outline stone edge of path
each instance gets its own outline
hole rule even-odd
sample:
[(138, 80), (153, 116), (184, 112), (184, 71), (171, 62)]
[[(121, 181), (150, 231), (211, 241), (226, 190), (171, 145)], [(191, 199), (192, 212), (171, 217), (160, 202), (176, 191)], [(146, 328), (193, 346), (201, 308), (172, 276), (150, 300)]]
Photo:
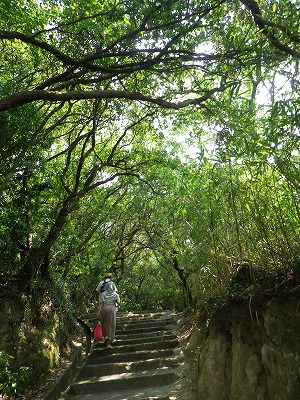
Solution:
[(57, 400), (61, 395), (61, 393), (65, 391), (69, 386), (78, 372), (79, 368), (82, 364), (87, 356), (85, 352), (81, 343), (76, 345), (74, 354), (68, 367), (62, 375), (58, 377), (56, 382), (46, 393), (43, 398), (45, 400)]

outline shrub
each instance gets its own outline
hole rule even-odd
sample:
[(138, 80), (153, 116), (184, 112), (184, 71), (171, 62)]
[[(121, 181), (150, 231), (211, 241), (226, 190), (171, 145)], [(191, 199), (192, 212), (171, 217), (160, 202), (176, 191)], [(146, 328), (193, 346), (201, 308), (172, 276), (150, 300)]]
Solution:
[(7, 395), (9, 399), (17, 396), (20, 392), (24, 384), (28, 381), (29, 377), (29, 367), (21, 367), (15, 372), (12, 371), (11, 363), (14, 359), (14, 357), (0, 352), (0, 395)]

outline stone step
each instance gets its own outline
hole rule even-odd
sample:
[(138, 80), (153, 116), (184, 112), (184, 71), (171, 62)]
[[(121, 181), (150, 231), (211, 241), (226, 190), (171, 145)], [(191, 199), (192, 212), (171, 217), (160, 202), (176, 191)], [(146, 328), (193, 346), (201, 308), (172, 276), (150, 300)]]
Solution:
[[(170, 331), (174, 330), (175, 324), (174, 320), (168, 319), (163, 319), (155, 321), (135, 321), (129, 324), (128, 321), (121, 322), (117, 321), (116, 328), (116, 336), (140, 335), (146, 334), (149, 335), (154, 334), (157, 332)], [(81, 318), (90, 328), (92, 331), (94, 324), (97, 322), (97, 318), (86, 320)]]
[(133, 320), (138, 319), (142, 320), (161, 319), (173, 318), (177, 313), (173, 311), (168, 311), (158, 312), (160, 311), (155, 312), (143, 313), (144, 312), (139, 313), (125, 312), (120, 312), (120, 310), (117, 314), (117, 318), (129, 320)]
[(138, 314), (124, 313), (118, 312), (117, 314), (117, 318), (121, 320), (122, 319), (127, 321), (134, 320), (147, 320), (162, 319), (171, 318), (173, 315), (173, 313), (159, 312), (155, 313), (143, 314), (144, 313)]
[(124, 317), (124, 318), (117, 317), (117, 322), (121, 324), (133, 324), (139, 322), (137, 323), (146, 324), (152, 322), (166, 321), (167, 320), (172, 321), (172, 318), (153, 317), (154, 318), (138, 318), (140, 317), (132, 318), (128, 318)]
[(93, 353), (91, 353), (86, 362), (88, 364), (104, 364), (112, 362), (131, 362), (135, 361), (151, 359), (159, 357), (169, 357), (174, 355), (174, 349), (153, 350), (136, 352), (125, 353), (121, 353), (117, 354), (112, 353), (112, 349), (103, 349), (103, 352), (100, 357), (98, 356), (93, 356)]
[(80, 369), (78, 376), (79, 379), (96, 376), (103, 376), (107, 375), (118, 374), (128, 372), (146, 371), (164, 367), (169, 368), (174, 368), (179, 365), (181, 360), (180, 357), (175, 356), (171, 357), (163, 357), (138, 361), (134, 361), (115, 363), (98, 364), (94, 364), (90, 365), (86, 364)]
[(135, 327), (137, 326), (126, 327), (126, 329), (120, 329), (117, 325), (116, 331), (116, 335), (125, 335), (136, 334), (153, 333), (153, 334), (158, 331), (172, 331), (174, 328), (174, 326), (157, 324), (152, 326), (146, 327), (148, 326), (142, 327)]
[(93, 358), (97, 358), (101, 359), (105, 355), (109, 354), (132, 353), (130, 354), (145, 351), (161, 350), (166, 349), (171, 349), (175, 348), (178, 344), (177, 338), (170, 340), (164, 340), (154, 341), (143, 343), (134, 343), (122, 345), (113, 345), (113, 347), (109, 349), (105, 347), (95, 347), (92, 352), (87, 359)]
[[(180, 368), (182, 360), (177, 337), (173, 332), (176, 325), (176, 319), (173, 312), (151, 312), (117, 313), (117, 325), (116, 340), (111, 348), (105, 347), (103, 342), (93, 342), (92, 350), (81, 367), (75, 380), (70, 386), (68, 390), (59, 400), (129, 400), (133, 399), (140, 400), (173, 400), (178, 378), (177, 372)], [(96, 319), (95, 314), (91, 314), (80, 317), (91, 327)]]
[(81, 394), (100, 393), (107, 392), (113, 390), (123, 390), (135, 388), (148, 387), (170, 384), (174, 382), (176, 378), (175, 370), (162, 368), (161, 369), (132, 373), (124, 373), (111, 375), (107, 375), (102, 377), (93, 377), (83, 380), (75, 382), (70, 385), (69, 393), (77, 395)]
[(165, 315), (170, 312), (172, 312), (173, 311), (163, 310), (145, 310), (141, 311), (135, 310), (137, 311), (120, 311), (119, 314), (127, 317), (134, 316), (139, 316), (141, 315), (148, 318), (152, 316), (153, 315)]
[(162, 318), (166, 318), (171, 316), (175, 314), (173, 311), (136, 311), (124, 312), (120, 311), (116, 314), (118, 318), (123, 318), (127, 320), (133, 319), (146, 319), (148, 320)]
[(82, 395), (84, 394), (76, 395), (66, 394), (58, 400), (135, 400), (169, 400), (174, 399), (172, 394), (174, 391), (176, 386), (173, 384), (167, 384), (161, 386), (121, 390), (107, 392), (92, 394)]
[[(140, 320), (140, 321), (145, 320), (162, 319), (170, 318), (175, 313), (171, 312), (158, 312), (160, 311), (152, 312), (122, 312), (118, 311), (117, 314), (117, 320), (133, 321)], [(97, 315), (97, 311), (95, 309), (95, 312), (88, 313), (86, 314), (82, 314), (80, 318), (86, 320), (97, 318), (96, 315)]]
[[(130, 345), (147, 343), (156, 342), (164, 340), (170, 341), (171, 340), (177, 340), (177, 339), (176, 335), (170, 332), (160, 332), (160, 334), (152, 335), (154, 334), (144, 335), (124, 336), (124, 338), (121, 336), (117, 336), (116, 340), (114, 343), (114, 347), (117, 346)], [(99, 347), (103, 347), (103, 342), (99, 341), (100, 342), (95, 342), (94, 347), (95, 348)]]
[(126, 321), (122, 322), (117, 321), (116, 324), (117, 330), (125, 331), (134, 329), (139, 330), (137, 329), (154, 328), (161, 327), (163, 328), (168, 325), (174, 326), (174, 325), (173, 321), (169, 320), (160, 320), (158, 321), (142, 321), (130, 322), (130, 323)]
[(149, 338), (160, 337), (169, 336), (167, 335), (173, 334), (173, 330), (157, 330), (157, 331), (130, 333), (121, 333), (118, 335), (116, 335), (116, 340), (122, 340), (141, 339), (145, 338), (145, 339)]
[[(158, 331), (170, 331), (174, 329), (174, 324), (170, 321), (163, 321), (161, 322), (141, 323), (123, 324), (119, 324), (117, 321), (116, 328), (116, 335), (126, 335), (150, 333), (154, 334)], [(84, 321), (92, 329), (96, 321), (96, 318), (95, 321)]]

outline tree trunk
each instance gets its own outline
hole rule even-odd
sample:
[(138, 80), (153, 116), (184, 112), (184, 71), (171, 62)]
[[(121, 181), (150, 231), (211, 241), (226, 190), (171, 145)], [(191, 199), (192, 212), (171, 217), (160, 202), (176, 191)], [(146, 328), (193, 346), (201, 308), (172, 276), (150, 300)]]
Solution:
[(65, 223), (68, 216), (78, 204), (79, 198), (71, 195), (65, 200), (61, 209), (57, 215), (56, 219), (51, 229), (45, 239), (41, 244), (39, 248), (32, 248), (28, 251), (20, 270), (18, 275), (21, 283), (24, 288), (28, 287), (32, 278), (40, 271), (43, 277), (49, 276), (48, 266), (49, 268), (49, 254), (51, 249), (53, 245), (56, 241)]
[(188, 273), (183, 269), (179, 267), (179, 264), (177, 256), (178, 252), (176, 250), (172, 250), (171, 255), (173, 262), (173, 266), (177, 273), (183, 285), (184, 291), (187, 295), (189, 304), (192, 305), (193, 305), (193, 299), (192, 294), (190, 288), (188, 284)]

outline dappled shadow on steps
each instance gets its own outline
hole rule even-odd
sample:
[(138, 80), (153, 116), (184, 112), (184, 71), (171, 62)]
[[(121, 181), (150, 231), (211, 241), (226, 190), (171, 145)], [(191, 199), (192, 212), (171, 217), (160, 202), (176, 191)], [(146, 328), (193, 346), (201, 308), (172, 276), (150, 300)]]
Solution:
[[(111, 349), (105, 348), (103, 342), (92, 343), (91, 351), (68, 390), (61, 396), (60, 400), (94, 400), (98, 399), (105, 400), (114, 400), (137, 399), (141, 400), (154, 399), (161, 400), (176, 399), (180, 380), (179, 371), (183, 361), (175, 332), (177, 317), (175, 312), (146, 312), (118, 313), (116, 339)], [(90, 316), (85, 316), (81, 319), (91, 322)]]

